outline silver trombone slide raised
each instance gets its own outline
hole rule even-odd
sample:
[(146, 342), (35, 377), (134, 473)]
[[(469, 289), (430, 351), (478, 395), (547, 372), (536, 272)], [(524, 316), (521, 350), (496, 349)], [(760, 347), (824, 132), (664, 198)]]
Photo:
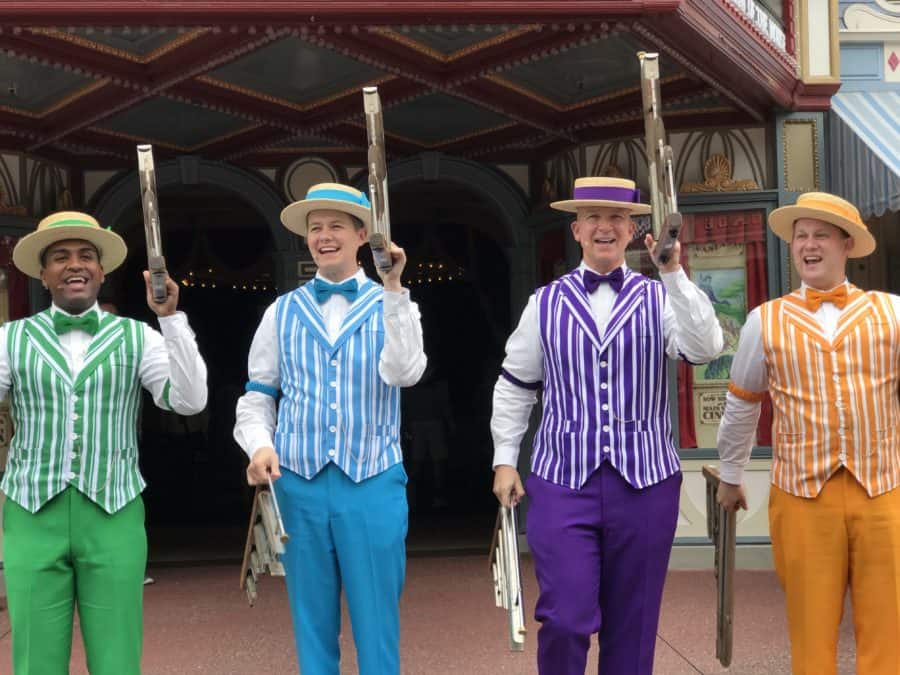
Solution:
[(246, 592), (249, 604), (253, 606), (258, 596), (257, 585), (261, 576), (266, 573), (272, 576), (285, 576), (285, 571), (280, 557), (285, 553), (284, 545), (288, 542), (289, 538), (285, 530), (276, 496), (269, 476), (267, 487), (258, 485), (255, 491), (242, 563), (240, 588)]
[(526, 633), (519, 550), (518, 543), (517, 506), (506, 507), (501, 505), (498, 510), (491, 547), (490, 564), (493, 578), (495, 606), (508, 610), (509, 622), (509, 651), (523, 651)]
[(156, 187), (155, 167), (151, 145), (137, 145), (138, 173), (145, 232), (148, 261), (148, 269), (150, 274), (152, 295), (154, 302), (161, 304), (167, 301), (168, 295), (166, 284), (166, 263), (163, 254), (158, 201)]
[(728, 667), (732, 662), (734, 593), (733, 584), (736, 550), (736, 513), (726, 509), (717, 503), (716, 495), (720, 481), (719, 470), (712, 466), (706, 465), (701, 468), (706, 481), (706, 510), (708, 535), (715, 547), (715, 562), (714, 566), (717, 592), (716, 627), (716, 657), (724, 667)]
[(364, 110), (367, 134), (367, 145), (368, 183), (372, 214), (372, 222), (369, 235), (369, 243), (377, 269), (385, 274), (393, 268), (391, 252), (390, 216), (388, 194), (388, 183), (382, 107), (377, 87), (363, 87)]
[(648, 167), (653, 235), (656, 240), (656, 254), (659, 262), (665, 264), (669, 262), (682, 225), (682, 216), (678, 209), (672, 146), (667, 143), (661, 108), (659, 62), (658, 53), (639, 52), (643, 114), (645, 127), (645, 142)]

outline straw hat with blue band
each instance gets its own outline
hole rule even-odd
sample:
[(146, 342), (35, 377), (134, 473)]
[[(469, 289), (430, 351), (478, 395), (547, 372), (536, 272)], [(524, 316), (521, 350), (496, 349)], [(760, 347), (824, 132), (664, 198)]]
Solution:
[(645, 215), (651, 212), (651, 206), (640, 202), (640, 192), (633, 181), (625, 179), (605, 177), (585, 177), (575, 179), (573, 199), (550, 203), (551, 208), (568, 212), (576, 212), (579, 208), (598, 207), (622, 208), (630, 211), (632, 215)]
[(371, 207), (368, 199), (365, 194), (349, 186), (335, 183), (321, 183), (310, 187), (304, 200), (297, 201), (285, 207), (281, 213), (281, 221), (287, 229), (303, 237), (307, 236), (307, 219), (309, 212), (317, 210), (333, 210), (347, 213), (360, 219), (367, 228), (371, 225)]
[(848, 256), (854, 258), (867, 256), (876, 249), (876, 240), (863, 222), (857, 209), (849, 202), (835, 195), (819, 192), (810, 192), (799, 195), (796, 204), (775, 209), (768, 217), (769, 226), (778, 237), (789, 243), (793, 240), (793, 227), (796, 220), (803, 218), (820, 220), (833, 225), (843, 230), (853, 238), (854, 244)]
[(96, 247), (100, 256), (100, 263), (104, 273), (110, 273), (124, 262), (127, 255), (127, 247), (122, 237), (108, 228), (102, 228), (94, 218), (84, 213), (71, 211), (53, 213), (40, 221), (35, 231), (22, 238), (16, 245), (13, 251), (13, 262), (19, 270), (31, 277), (40, 278), (41, 264), (41, 256), (44, 250), (55, 242), (66, 240), (87, 240)]

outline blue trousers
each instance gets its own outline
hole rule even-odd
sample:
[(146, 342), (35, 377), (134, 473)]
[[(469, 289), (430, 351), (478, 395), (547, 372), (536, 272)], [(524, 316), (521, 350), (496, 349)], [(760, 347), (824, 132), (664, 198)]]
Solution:
[(330, 463), (311, 480), (284, 469), (275, 487), (289, 541), (283, 558), (300, 671), (304, 675), (339, 675), (339, 638), (341, 619), (340, 598), (342, 587), (346, 596), (358, 658), (358, 672), (362, 675), (399, 675), (399, 601), (405, 577), (405, 542), (408, 526), (407, 477), (402, 464), (397, 464), (380, 474), (356, 484), (335, 465)]

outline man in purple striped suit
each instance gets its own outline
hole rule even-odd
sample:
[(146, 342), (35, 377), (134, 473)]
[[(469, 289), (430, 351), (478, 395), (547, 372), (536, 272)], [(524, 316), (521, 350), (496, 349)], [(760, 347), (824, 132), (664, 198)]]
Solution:
[[(535, 617), (542, 624), (538, 636), (538, 663), (540, 675), (584, 675), (591, 634), (600, 633), (600, 673), (615, 675), (651, 675), (662, 592), (677, 519), (681, 474), (671, 428), (666, 357), (702, 363), (713, 359), (723, 348), (722, 332), (709, 299), (682, 271), (678, 244), (670, 261), (662, 266), (653, 255), (654, 239), (648, 234), (644, 241), (661, 273), (658, 282), (626, 268), (624, 251), (636, 233), (632, 215), (649, 213), (632, 181), (610, 178), (582, 178), (575, 181), (574, 199), (550, 204), (553, 208), (578, 214), (570, 228), (584, 255), (579, 267), (533, 293), (509, 341), (501, 375), (495, 387), (491, 427), (495, 446), (493, 491), (502, 504), (517, 503), (527, 492), (531, 500), (526, 530), (540, 588)], [(516, 470), (520, 442), (527, 429), (530, 411), (541, 388), (543, 409), (531, 459), (531, 473), (524, 487)]]

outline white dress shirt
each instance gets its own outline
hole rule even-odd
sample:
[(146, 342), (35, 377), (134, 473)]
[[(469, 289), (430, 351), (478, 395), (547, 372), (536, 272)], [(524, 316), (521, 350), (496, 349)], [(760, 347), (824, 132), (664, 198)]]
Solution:
[[(726, 405), (717, 434), (717, 446), (720, 459), (720, 473), (722, 481), (735, 485), (741, 484), (745, 465), (749, 462), (756, 434), (762, 403), (748, 401), (728, 392), (726, 398)], [(762, 341), (760, 313), (757, 307), (750, 312), (741, 331), (738, 347), (731, 366), (730, 380), (738, 387), (751, 393), (760, 393), (768, 390), (768, 375)], [(822, 303), (813, 315), (829, 340), (833, 339), (839, 320), (846, 308), (840, 308), (827, 301)], [(900, 317), (900, 296), (889, 295), (895, 315)], [(804, 282), (801, 286), (805, 295), (808, 287)]]
[[(139, 367), (139, 376), (142, 386), (151, 393), (157, 406), (167, 410), (164, 400), (165, 384), (169, 381), (169, 402), (173, 411), (182, 415), (192, 415), (201, 412), (205, 408), (207, 400), (207, 367), (199, 352), (194, 335), (183, 312), (178, 312), (170, 317), (158, 317), (162, 334), (145, 323), (141, 323), (143, 330), (143, 352)], [(74, 329), (59, 336), (59, 341), (74, 380), (80, 371), (93, 336), (80, 329)], [(12, 384), (7, 344), (7, 325), (0, 327), (0, 399), (4, 399)], [(96, 304), (78, 316), (94, 310), (102, 320), (106, 313)], [(68, 313), (53, 304), (50, 313)]]
[[(708, 296), (689, 279), (681, 267), (677, 271), (659, 274), (666, 291), (663, 324), (666, 354), (674, 359), (682, 355), (692, 363), (705, 363), (719, 354), (723, 347), (723, 334)], [(521, 440), (527, 430), (531, 409), (536, 400), (536, 392), (515, 385), (500, 376), (494, 390), (491, 430), (494, 444), (493, 466), (504, 465), (517, 466)], [(528, 383), (542, 382), (544, 357), (540, 339), (540, 329), (535, 298), (532, 294), (517, 326), (507, 342), (503, 369), (518, 380)], [(617, 294), (609, 284), (600, 284), (595, 292), (589, 295), (591, 307), (600, 335), (604, 333)], [(590, 269), (582, 260), (579, 270)]]
[[(388, 385), (406, 387), (417, 383), (425, 369), (427, 361), (424, 351), (420, 314), (417, 305), (411, 301), (408, 289), (398, 292), (384, 291), (384, 343), (378, 366), (380, 377)], [(250, 458), (260, 447), (274, 447), (273, 436), (277, 421), (277, 404), (275, 398), (257, 391), (249, 391), (239, 398), (237, 405), (234, 438)], [(275, 302), (266, 309), (253, 339), (248, 358), (248, 377), (250, 381), (280, 389), (280, 339), (277, 333)], [(351, 304), (342, 294), (334, 293), (320, 306), (331, 343), (336, 340)], [(360, 285), (368, 279), (360, 268), (353, 276)], [(317, 273), (317, 277), (327, 281)]]

